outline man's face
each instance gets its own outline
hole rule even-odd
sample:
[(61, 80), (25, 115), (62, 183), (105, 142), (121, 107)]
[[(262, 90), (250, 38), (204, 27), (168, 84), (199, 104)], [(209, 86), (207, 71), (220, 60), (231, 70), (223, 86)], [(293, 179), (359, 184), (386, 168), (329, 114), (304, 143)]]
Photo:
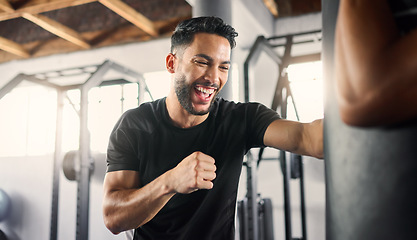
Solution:
[(180, 103), (186, 111), (194, 115), (204, 115), (208, 113), (217, 94), (227, 81), (228, 73), (230, 66), (230, 54), (231, 50), (229, 42), (226, 38), (213, 34), (199, 33), (194, 36), (194, 40), (190, 46), (179, 52), (178, 56), (176, 56), (177, 66), (175, 70), (174, 84), (175, 92)]

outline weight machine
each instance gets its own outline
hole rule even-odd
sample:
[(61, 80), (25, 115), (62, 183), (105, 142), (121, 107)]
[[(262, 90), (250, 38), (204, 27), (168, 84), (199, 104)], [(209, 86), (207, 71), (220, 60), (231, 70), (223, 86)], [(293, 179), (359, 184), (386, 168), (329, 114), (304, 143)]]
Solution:
[[(290, 64), (317, 61), (321, 59), (321, 53), (313, 53), (306, 55), (292, 56), (293, 46), (303, 44), (321, 41), (321, 30), (302, 33), (272, 37), (267, 39), (263, 36), (259, 36), (252, 47), (244, 63), (244, 76), (245, 102), (250, 102), (249, 89), (250, 81), (254, 79), (254, 67), (262, 52), (266, 53), (277, 65), (279, 69), (279, 73), (271, 108), (272, 109), (278, 111), (283, 119), (287, 119), (287, 113), (288, 99), (291, 97), (297, 120), (299, 119), (295, 103), (289, 83), (287, 69)], [(257, 161), (249, 150), (244, 163), (247, 173), (247, 189), (246, 197), (242, 200), (238, 202), (238, 215), (240, 226), (240, 236), (241, 240), (265, 240), (274, 239), (272, 209), (272, 203), (270, 199), (262, 199), (260, 195), (257, 191), (257, 168), (262, 160), (277, 160), (276, 158), (272, 159), (263, 159), (264, 147), (259, 150)], [(304, 177), (302, 156), (291, 153), (288, 159), (285, 151), (279, 151), (279, 155), (278, 160), (280, 161), (283, 178), (285, 229), (285, 240), (307, 240), (304, 187)], [(289, 187), (290, 179), (299, 179), (300, 187), (301, 219), (302, 236), (299, 238), (293, 238), (292, 229), (290, 186)], [(281, 55), (278, 53), (277, 48), (283, 50)]]
[[(76, 240), (88, 240), (89, 220), (90, 178), (94, 167), (94, 162), (92, 161), (90, 149), (90, 139), (88, 127), (88, 98), (89, 90), (95, 87), (136, 83), (138, 87), (138, 105), (144, 101), (144, 95), (147, 93), (153, 99), (142, 75), (110, 60), (106, 60), (100, 65), (92, 65), (58, 70), (32, 74), (19, 74), (4, 86), (0, 90), (0, 100), (23, 81), (27, 81), (57, 90), (57, 112), (53, 176), (52, 199), (52, 205), (50, 225), (50, 240), (56, 240), (58, 227), (57, 225), (58, 219), (59, 187), (62, 155), (62, 123), (64, 99), (68, 90), (79, 89), (81, 93), (80, 98), (80, 108), (77, 112), (80, 119), (80, 132), (79, 136), (80, 142), (78, 151), (71, 151), (66, 154), (63, 161), (64, 174), (68, 179), (77, 181), (77, 203), (76, 226)], [(67, 85), (58, 84), (56, 80), (60, 78), (79, 76), (88, 76), (85, 82)], [(104, 76), (111, 70), (115, 71), (127, 77), (126, 79), (117, 79), (105, 80)]]

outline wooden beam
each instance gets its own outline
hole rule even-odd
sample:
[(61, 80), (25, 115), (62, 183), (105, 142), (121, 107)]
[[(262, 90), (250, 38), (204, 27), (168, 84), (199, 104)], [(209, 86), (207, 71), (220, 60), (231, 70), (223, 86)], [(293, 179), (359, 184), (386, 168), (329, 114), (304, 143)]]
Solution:
[[(2, 21), (20, 17), (24, 14), (22, 13), (38, 14), (44, 12), (56, 10), (79, 5), (98, 1), (96, 0), (29, 0), (23, 5), (13, 11), (0, 13), (0, 21)], [(0, 0), (1, 1), (8, 1), (6, 0)]]
[(0, 9), (4, 11), (5, 12), (9, 13), (14, 12), (14, 8), (11, 5), (7, 0), (0, 0)]
[(30, 55), (21, 45), (5, 38), (1, 37), (0, 38), (0, 49), (1, 49), (10, 53), (26, 58), (28, 58)]
[(315, 12), (320, 12), (321, 10), (321, 0), (309, 0), (308, 3), (304, 0), (293, 0), (291, 1), (292, 9), (292, 16), (302, 15), (305, 14)]
[(151, 21), (146, 17), (128, 5), (123, 2), (119, 0), (99, 0), (99, 2), (116, 13), (141, 29), (147, 33), (152, 36), (158, 36), (158, 32), (153, 22)]
[(275, 0), (263, 0), (264, 3), (267, 8), (276, 19), (278, 16), (278, 8), (276, 3)]
[(31, 14), (27, 13), (23, 13), (22, 17), (38, 25), (48, 31), (54, 34), (75, 44), (83, 48), (90, 48), (90, 44), (87, 43), (80, 35), (80, 34), (64, 25), (49, 18), (42, 15)]
[(275, 0), (277, 6), (278, 12), (278, 16), (281, 17), (287, 17), (292, 15), (292, 0)]

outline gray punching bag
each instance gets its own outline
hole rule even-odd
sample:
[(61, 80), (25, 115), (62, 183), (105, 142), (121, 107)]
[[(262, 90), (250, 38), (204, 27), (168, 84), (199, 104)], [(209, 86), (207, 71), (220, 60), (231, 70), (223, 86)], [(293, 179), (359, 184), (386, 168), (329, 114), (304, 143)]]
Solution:
[[(356, 128), (346, 126), (340, 119), (335, 95), (334, 62), (334, 37), (338, 6), (338, 0), (322, 0), (323, 16), (323, 56), (326, 99), (325, 104), (324, 133), (326, 180), (326, 240), (400, 240), (417, 239), (417, 119), (391, 127), (369, 128)], [(402, 7), (407, 5), (407, 1), (395, 0), (396, 4), (390, 4)], [(417, 1), (413, 0), (408, 2), (416, 5)], [(401, 22), (397, 14), (397, 25)], [(417, 22), (414, 17), (414, 27)]]

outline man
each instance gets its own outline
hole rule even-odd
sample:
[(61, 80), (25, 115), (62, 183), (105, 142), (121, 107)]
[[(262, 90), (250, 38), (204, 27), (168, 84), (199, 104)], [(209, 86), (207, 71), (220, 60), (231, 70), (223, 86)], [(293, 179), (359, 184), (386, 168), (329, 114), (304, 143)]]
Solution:
[[(417, 50), (416, 46), (417, 38), (417, 33), (415, 29), (417, 22), (409, 20), (407, 24), (414, 25), (414, 30), (403, 33), (396, 23), (391, 9), (387, 0), (374, 1), (370, 0), (341, 0), (336, 31), (335, 59), (337, 86), (341, 118), (347, 124), (357, 126), (377, 126), (393, 124), (412, 119), (417, 117), (417, 104), (413, 104), (417, 101)], [(400, 5), (407, 3), (417, 7), (416, 1), (393, 1), (391, 2)]]
[(135, 229), (134, 239), (234, 239), (234, 223), (237, 189), (244, 155), (251, 147), (268, 146), (322, 158), (322, 124), (321, 120), (305, 124), (280, 119), (276, 112), (256, 103), (245, 104), (231, 102), (215, 97), (226, 83), (230, 66), (231, 49), (235, 46), (234, 38), (238, 35), (233, 28), (217, 17), (202, 17), (183, 21), (176, 29), (171, 39), (171, 51), (166, 58), (166, 67), (171, 76), (171, 88), (167, 97), (141, 106), (125, 113), (116, 125), (111, 135), (108, 151), (108, 170), (104, 183), (104, 197), (103, 208), (105, 224), (115, 234), (130, 229)]

